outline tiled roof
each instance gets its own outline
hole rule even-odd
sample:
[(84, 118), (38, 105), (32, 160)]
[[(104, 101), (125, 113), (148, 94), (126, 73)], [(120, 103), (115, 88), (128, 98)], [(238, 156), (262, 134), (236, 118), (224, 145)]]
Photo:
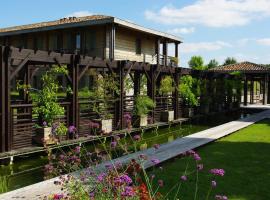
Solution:
[(219, 66), (208, 70), (211, 71), (230, 71), (228, 72), (237, 71), (270, 71), (270, 68), (267, 67), (263, 65), (259, 64), (257, 64), (249, 62), (242, 62), (240, 63), (232, 64), (223, 66)]
[(0, 33), (5, 32), (19, 31), (22, 30), (33, 29), (46, 27), (62, 25), (63, 24), (67, 24), (80, 22), (89, 21), (95, 21), (100, 20), (114, 18), (110, 16), (100, 15), (91, 15), (93, 16), (77, 17), (73, 17), (63, 18), (58, 20), (46, 22), (37, 23), (25, 25), (11, 27), (5, 28), (0, 29)]

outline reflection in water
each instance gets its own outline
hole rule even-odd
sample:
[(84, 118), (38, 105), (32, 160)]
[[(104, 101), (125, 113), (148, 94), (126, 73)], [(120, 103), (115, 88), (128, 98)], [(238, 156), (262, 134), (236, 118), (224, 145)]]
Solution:
[[(150, 130), (145, 132), (141, 135), (142, 139), (140, 142), (141, 149), (143, 149), (151, 147), (155, 144), (160, 144), (172, 141), (178, 138), (198, 132), (209, 128), (215, 126), (234, 120), (245, 117), (249, 115), (259, 111), (253, 110), (247, 110), (243, 111), (238, 111), (225, 114), (218, 114), (209, 116), (205, 116), (194, 119), (187, 123), (164, 128), (158, 128)], [(32, 184), (39, 182), (44, 180), (43, 166), (49, 162), (45, 153), (41, 153), (33, 155), (18, 157), (16, 158), (13, 165), (5, 166), (0, 166), (0, 193), (16, 189)], [(89, 150), (94, 150), (97, 145), (89, 144), (85, 147)], [(115, 157), (119, 156), (120, 151), (115, 155), (111, 156)], [(124, 138), (125, 142), (129, 142), (129, 138)], [(133, 151), (131, 148), (129, 151)]]

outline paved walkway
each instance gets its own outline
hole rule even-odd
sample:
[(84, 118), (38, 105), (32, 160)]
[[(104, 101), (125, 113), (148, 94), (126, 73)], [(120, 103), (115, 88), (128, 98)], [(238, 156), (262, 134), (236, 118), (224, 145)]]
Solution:
[[(220, 125), (188, 136), (181, 138), (175, 140), (175, 141), (161, 145), (158, 150), (151, 148), (146, 150), (131, 154), (125, 156), (114, 160), (114, 162), (119, 161), (123, 163), (127, 162), (133, 158), (137, 158), (139, 154), (144, 154), (151, 158), (158, 158), (161, 162), (172, 158), (188, 150), (194, 149), (223, 137), (248, 126), (256, 122), (266, 118), (270, 118), (270, 109), (262, 112), (252, 115), (248, 117)], [(52, 183), (58, 178), (54, 178), (40, 183), (35, 184), (13, 191), (0, 195), (0, 200), (23, 199), (42, 199), (43, 196), (51, 193), (55, 193), (59, 192), (59, 188), (58, 188)], [(103, 170), (106, 163), (104, 163), (98, 166), (98, 170)], [(145, 163), (146, 168), (150, 167), (153, 165), (151, 161)], [(78, 175), (78, 173), (74, 173), (74, 175)]]

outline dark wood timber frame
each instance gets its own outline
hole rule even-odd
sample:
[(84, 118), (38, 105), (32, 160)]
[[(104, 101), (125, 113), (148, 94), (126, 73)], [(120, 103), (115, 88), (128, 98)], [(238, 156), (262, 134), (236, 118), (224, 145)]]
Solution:
[[(113, 102), (112, 108), (114, 125), (114, 130), (120, 130), (125, 128), (124, 117), (125, 113), (132, 113), (132, 104), (126, 102), (134, 102), (134, 98), (140, 93), (140, 86), (141, 76), (145, 75), (147, 79), (147, 95), (158, 103), (157, 108), (152, 110), (151, 115), (154, 122), (158, 122), (160, 118), (160, 114), (164, 106), (162, 103), (164, 98), (170, 98), (171, 108), (175, 114), (175, 120), (178, 120), (182, 115), (181, 111), (182, 105), (178, 88), (177, 86), (171, 97), (162, 97), (158, 94), (157, 90), (161, 80), (166, 74), (173, 78), (175, 86), (179, 85), (181, 76), (187, 75), (191, 75), (195, 77), (211, 80), (206, 93), (213, 94), (213, 90), (217, 91), (218, 89), (211, 86), (212, 82), (219, 80), (224, 80), (225, 75), (221, 73), (205, 72), (166, 65), (167, 46), (167, 42), (163, 40), (163, 51), (165, 55), (164, 63), (160, 63), (159, 54), (159, 47), (156, 51), (158, 57), (157, 64), (151, 64), (143, 62), (137, 62), (125, 60), (115, 60), (112, 51), (109, 59), (103, 59), (77, 54), (69, 54), (27, 49), (22, 49), (6, 46), (0, 46), (0, 80), (1, 84), (0, 89), (1, 100), (0, 111), (1, 122), (0, 137), (0, 152), (5, 152), (24, 147), (31, 147), (31, 139), (33, 131), (33, 126), (35, 122), (32, 118), (32, 106), (27, 93), (22, 94), (24, 100), (20, 102), (13, 102), (11, 99), (11, 81), (18, 76), (23, 80), (25, 84), (29, 84), (31, 80), (39, 68), (50, 67), (53, 65), (67, 65), (69, 72), (66, 78), (70, 85), (73, 92), (59, 103), (65, 108), (65, 115), (62, 120), (68, 125), (75, 125), (80, 131), (82, 124), (82, 113), (80, 113), (80, 106), (82, 103), (79, 97), (79, 82), (89, 69), (94, 69), (103, 73), (115, 73), (120, 86), (120, 93)], [(130, 97), (126, 96), (124, 81), (129, 75), (134, 84), (134, 96)], [(263, 77), (264, 82), (264, 102), (269, 101), (269, 76), (268, 74)], [(110, 49), (114, 46), (115, 28), (113, 24), (107, 27), (111, 38)], [(176, 43), (175, 56), (178, 57), (178, 43)], [(82, 102), (88, 105), (92, 105), (92, 101)], [(157, 39), (157, 47), (161, 43), (160, 39)], [(224, 104), (226, 96), (222, 96)]]

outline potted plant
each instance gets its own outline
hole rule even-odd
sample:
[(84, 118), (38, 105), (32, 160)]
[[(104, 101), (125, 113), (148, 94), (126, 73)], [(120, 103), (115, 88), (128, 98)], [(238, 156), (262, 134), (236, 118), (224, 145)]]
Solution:
[(67, 66), (52, 66), (52, 68), (45, 73), (41, 78), (42, 82), (42, 90), (32, 90), (30, 86), (24, 87), (22, 85), (21, 89), (26, 89), (30, 91), (30, 96), (32, 100), (33, 104), (33, 114), (37, 116), (36, 133), (35, 137), (33, 138), (37, 143), (42, 144), (47, 141), (52, 139), (53, 135), (52, 130), (52, 126), (54, 122), (59, 116), (64, 115), (64, 108), (59, 104), (57, 94), (60, 88), (59, 84), (56, 77), (60, 74), (68, 74)]
[(192, 117), (194, 114), (194, 106), (197, 106), (198, 104), (198, 99), (193, 90), (194, 82), (193, 78), (191, 76), (187, 75), (182, 77), (181, 78), (179, 86), (180, 95), (181, 95), (183, 103), (185, 107), (183, 109), (183, 116), (186, 117)]
[[(173, 85), (173, 81), (171, 77), (169, 76), (165, 76), (161, 81), (159, 91), (162, 95), (163, 96), (167, 97), (171, 95), (175, 88)], [(169, 110), (169, 102), (168, 97), (165, 101), (166, 106), (166, 110), (162, 111), (161, 114), (161, 121), (168, 122), (174, 120), (174, 112), (173, 110)]]
[(106, 133), (104, 134), (112, 132), (112, 119), (113, 117), (109, 110), (113, 100), (115, 99), (115, 95), (119, 95), (119, 84), (116, 80), (116, 76), (113, 72), (113, 74), (105, 74), (102, 76), (99, 74), (97, 77), (95, 86), (92, 92), (91, 93), (91, 98), (93, 101), (93, 111), (96, 112), (98, 118), (94, 120), (96, 122), (100, 124), (100, 128), (101, 132)]
[(135, 121), (135, 126), (141, 126), (139, 127), (147, 126), (148, 122), (148, 118), (147, 114), (155, 107), (155, 103), (154, 102), (150, 97), (143, 95), (138, 95), (135, 99), (134, 112), (134, 116), (135, 118), (134, 123)]
[(53, 125), (55, 126), (54, 128), (54, 132), (59, 142), (66, 140), (67, 140), (67, 135), (68, 129), (65, 125), (65, 124), (60, 122)]

